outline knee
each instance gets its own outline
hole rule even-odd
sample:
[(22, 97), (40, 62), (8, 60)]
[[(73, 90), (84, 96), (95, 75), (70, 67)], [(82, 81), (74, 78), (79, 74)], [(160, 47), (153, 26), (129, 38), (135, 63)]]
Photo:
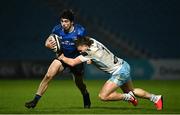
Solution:
[(98, 96), (101, 101), (107, 101), (108, 100), (107, 96), (100, 93)]
[(53, 76), (51, 74), (47, 73), (46, 72), (45, 79), (49, 81), (50, 80), (51, 80)]

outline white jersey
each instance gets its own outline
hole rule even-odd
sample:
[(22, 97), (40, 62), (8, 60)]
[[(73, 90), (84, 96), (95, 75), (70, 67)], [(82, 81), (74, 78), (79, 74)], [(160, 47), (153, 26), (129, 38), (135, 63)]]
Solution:
[(92, 38), (90, 39), (93, 40), (93, 44), (87, 49), (87, 51), (82, 53), (79, 57), (79, 59), (83, 62), (90, 60), (91, 60), (94, 65), (101, 70), (106, 72), (108, 73), (112, 73), (116, 71), (116, 70), (122, 66), (123, 60), (119, 58), (118, 58), (104, 46), (104, 45)]

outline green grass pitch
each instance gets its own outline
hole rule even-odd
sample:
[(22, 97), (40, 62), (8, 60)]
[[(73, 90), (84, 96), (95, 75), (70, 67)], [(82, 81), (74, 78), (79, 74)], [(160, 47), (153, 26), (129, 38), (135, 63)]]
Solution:
[[(8, 113), (9, 114), (22, 114), (20, 113), (29, 114), (148, 114), (161, 114), (180, 113), (180, 99), (179, 86), (180, 80), (173, 81), (147, 80), (142, 80), (134, 81), (134, 86), (142, 88), (147, 90), (156, 94), (162, 94), (164, 97), (164, 109), (161, 111), (157, 111), (154, 106), (149, 100), (139, 99), (139, 104), (136, 108), (129, 103), (122, 101), (107, 102), (103, 102), (98, 99), (98, 93), (103, 84), (104, 84), (105, 80), (85, 80), (91, 97), (92, 107), (89, 109), (84, 109), (83, 106), (82, 97), (79, 91), (72, 80), (60, 80), (56, 79), (51, 82), (48, 89), (39, 102), (35, 109), (28, 109), (24, 107), (24, 103), (32, 99), (35, 93), (40, 82), (40, 80), (0, 80), (0, 114)], [(117, 90), (120, 92), (122, 90)]]

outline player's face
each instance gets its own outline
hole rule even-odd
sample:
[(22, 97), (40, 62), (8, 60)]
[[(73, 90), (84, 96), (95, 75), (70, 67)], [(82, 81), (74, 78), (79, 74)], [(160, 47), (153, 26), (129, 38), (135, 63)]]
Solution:
[(61, 25), (65, 31), (70, 31), (71, 27), (72, 29), (73, 24), (74, 23), (69, 20), (70, 19), (61, 18), (60, 22), (61, 24)]
[(85, 52), (89, 47), (86, 45), (79, 45), (77, 48), (78, 51), (81, 52)]

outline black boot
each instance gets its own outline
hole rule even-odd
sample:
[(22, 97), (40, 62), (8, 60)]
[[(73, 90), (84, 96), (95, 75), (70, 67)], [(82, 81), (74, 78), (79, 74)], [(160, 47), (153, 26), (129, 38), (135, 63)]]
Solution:
[(36, 105), (38, 101), (34, 100), (33, 100), (29, 102), (26, 102), (25, 104), (25, 108), (26, 106), (29, 110), (29, 108), (33, 108), (37, 106)]

